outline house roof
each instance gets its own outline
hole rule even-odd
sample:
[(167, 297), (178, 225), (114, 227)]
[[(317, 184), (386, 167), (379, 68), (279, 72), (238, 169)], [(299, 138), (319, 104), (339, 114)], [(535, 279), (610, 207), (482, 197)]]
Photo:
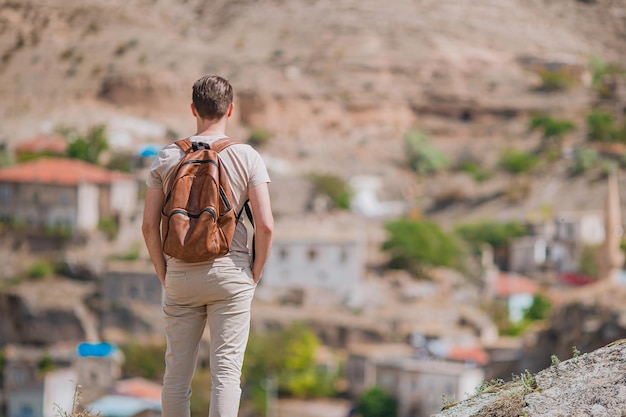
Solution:
[(152, 400), (160, 401), (161, 397), (162, 389), (161, 385), (143, 378), (136, 377), (133, 378), (122, 380), (115, 383), (114, 391), (117, 394)]
[(132, 179), (130, 175), (105, 169), (80, 160), (63, 158), (43, 158), (40, 159), (0, 169), (0, 182), (37, 183), (43, 184), (76, 185), (83, 183), (110, 184), (116, 180), (127, 179)]
[(65, 138), (58, 136), (42, 135), (38, 135), (26, 141), (22, 142), (15, 147), (15, 153), (19, 154), (28, 153), (42, 153), (46, 152), (59, 155), (64, 155), (68, 147), (68, 142)]
[(535, 295), (539, 290), (538, 284), (526, 277), (517, 274), (507, 273), (500, 273), (496, 282), (496, 294), (501, 297), (509, 297), (518, 294), (530, 294)]

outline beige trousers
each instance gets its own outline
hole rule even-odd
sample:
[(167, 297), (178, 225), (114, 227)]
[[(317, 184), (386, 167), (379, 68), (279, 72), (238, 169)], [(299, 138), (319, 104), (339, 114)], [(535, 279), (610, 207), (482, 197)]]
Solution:
[(207, 322), (210, 333), (210, 366), (212, 382), (209, 417), (237, 417), (241, 394), (241, 371), (250, 328), (250, 308), (255, 289), (251, 269), (247, 266), (227, 266), (211, 267), (206, 264), (189, 264), (168, 261), (164, 298), (165, 329), (167, 342), (166, 367), (163, 384), (162, 403), (162, 417), (190, 417), (191, 382), (196, 366), (199, 344)]

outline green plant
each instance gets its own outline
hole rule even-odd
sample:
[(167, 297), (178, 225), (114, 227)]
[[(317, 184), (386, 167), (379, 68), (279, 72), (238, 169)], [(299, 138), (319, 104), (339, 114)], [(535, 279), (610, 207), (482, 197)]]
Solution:
[(427, 268), (439, 266), (457, 268), (462, 268), (462, 251), (454, 235), (446, 233), (437, 223), (425, 220), (421, 221), (406, 219), (401, 219), (388, 222), (385, 226), (388, 236), (381, 248), (390, 255), (389, 267), (399, 269), (405, 269), (418, 276), (428, 277)]
[(470, 161), (464, 163), (460, 165), (459, 170), (468, 174), (477, 182), (480, 183), (490, 179), (493, 175), (491, 171), (482, 168), (478, 162)]
[(576, 346), (573, 346), (572, 350), (573, 356), (571, 357), (576, 358), (578, 358), (579, 357), (581, 353), (577, 348)]
[(46, 261), (37, 261), (28, 268), (27, 273), (28, 278), (43, 278), (51, 275), (55, 271), (51, 263)]
[(530, 172), (538, 164), (539, 160), (537, 156), (520, 150), (510, 149), (505, 149), (501, 155), (500, 160), (500, 167), (513, 174), (520, 174)]
[(618, 127), (614, 117), (612, 114), (599, 110), (595, 110), (588, 115), (586, 119), (587, 129), (588, 129), (587, 134), (588, 139), (592, 141), (607, 142), (626, 142), (626, 129)]
[(541, 79), (541, 84), (538, 89), (539, 91), (550, 92), (555, 92), (567, 90), (576, 83), (576, 80), (568, 70), (564, 69), (559, 69), (551, 70), (546, 68), (542, 68), (536, 72)]
[(378, 387), (373, 387), (364, 392), (360, 398), (359, 398), (357, 407), (359, 412), (362, 417), (388, 417), (397, 416), (399, 404), (398, 400), (393, 396), (382, 389)]
[(532, 305), (524, 311), (524, 320), (529, 321), (533, 321), (542, 320), (547, 319), (552, 308), (552, 303), (544, 295), (538, 294), (533, 297)]
[(264, 146), (269, 142), (271, 138), (271, 134), (267, 130), (258, 128), (252, 130), (247, 140), (247, 143), (256, 148), (259, 148)]
[(571, 170), (572, 174), (579, 175), (584, 173), (595, 167), (599, 163), (600, 159), (600, 155), (597, 150), (590, 147), (582, 147), (576, 149), (574, 153), (573, 164)]
[(552, 356), (551, 354), (551, 366), (555, 366), (559, 365), (561, 361), (560, 360), (557, 355), (553, 354)]
[(598, 260), (600, 256), (602, 251), (602, 247), (597, 245), (587, 245), (582, 248), (579, 260), (578, 273), (586, 276), (594, 278), (598, 278), (600, 273), (600, 266)]
[(475, 223), (466, 224), (462, 224), (455, 227), (455, 233), (468, 243), (475, 249), (479, 249), (482, 244), (488, 244), (495, 250), (506, 250), (513, 239), (524, 236), (529, 234), (528, 226), (518, 222), (499, 222), (487, 220)]
[(590, 58), (589, 64), (592, 74), (592, 88), (603, 98), (610, 98), (610, 90), (608, 85), (604, 81), (605, 77), (611, 75), (624, 76), (626, 73), (623, 68), (617, 65), (608, 63), (602, 59), (596, 56)]
[(106, 217), (99, 220), (98, 225), (98, 229), (106, 235), (109, 240), (113, 240), (117, 237), (119, 230), (119, 226), (115, 218), (110, 217)]
[[(101, 124), (90, 128), (84, 137), (78, 136), (68, 144), (67, 156), (71, 158), (83, 160), (92, 163), (97, 163), (101, 154), (105, 151), (109, 149), (109, 144), (106, 130), (106, 126)], [(72, 131), (68, 131), (67, 134), (73, 134)]]
[(132, 341), (127, 344), (119, 346), (125, 359), (122, 369), (123, 375), (127, 377), (134, 376), (141, 377), (152, 380), (160, 380), (164, 374), (165, 366), (164, 361), (166, 346), (161, 344), (140, 344), (134, 341)]
[(349, 209), (351, 200), (353, 195), (353, 191), (345, 180), (337, 176), (330, 174), (313, 174), (309, 175), (314, 185), (317, 192), (326, 195), (331, 200), (333, 207), (341, 209)]
[(309, 328), (300, 323), (295, 323), (284, 329), (260, 333), (255, 332), (251, 333), (246, 352), (245, 361), (246, 365), (243, 369), (243, 379), (252, 392), (248, 393), (252, 398), (255, 407), (259, 412), (265, 409), (268, 386), (267, 379), (271, 377), (279, 392), (289, 395), (304, 398), (333, 396), (336, 392), (335, 385), (337, 374), (319, 369), (315, 359), (315, 354), (320, 344), (319, 339)]
[(542, 132), (544, 137), (563, 136), (571, 131), (575, 130), (575, 125), (570, 121), (562, 119), (556, 119), (546, 115), (534, 115), (531, 120), (531, 129), (540, 129)]
[(441, 151), (434, 146), (429, 139), (428, 135), (423, 132), (417, 131), (410, 131), (405, 136), (405, 144), (409, 165), (418, 174), (434, 174), (448, 167), (450, 162), (446, 154)]

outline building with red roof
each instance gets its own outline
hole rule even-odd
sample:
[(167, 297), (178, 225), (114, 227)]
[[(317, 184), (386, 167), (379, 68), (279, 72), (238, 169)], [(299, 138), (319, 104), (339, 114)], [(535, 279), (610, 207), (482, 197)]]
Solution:
[(134, 177), (128, 174), (107, 170), (80, 160), (61, 158), (44, 158), (0, 169), (0, 219), (27, 224), (32, 227), (66, 227), (73, 231), (87, 231), (94, 230), (102, 219), (113, 218), (121, 222), (133, 215), (136, 209), (138, 196), (138, 185)]

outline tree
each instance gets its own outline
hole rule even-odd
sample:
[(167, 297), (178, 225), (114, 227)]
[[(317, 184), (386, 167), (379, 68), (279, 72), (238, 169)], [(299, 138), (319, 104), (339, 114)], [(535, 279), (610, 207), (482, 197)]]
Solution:
[(393, 417), (397, 416), (398, 410), (398, 400), (387, 392), (378, 387), (373, 387), (363, 393), (358, 403), (358, 409), (362, 417)]
[(327, 196), (333, 204), (333, 207), (346, 210), (350, 208), (350, 203), (353, 195), (353, 191), (346, 181), (339, 177), (329, 174), (311, 174), (311, 180), (313, 181), (316, 191)]
[(390, 254), (391, 258), (389, 264), (391, 268), (405, 269), (419, 276), (428, 277), (427, 268), (439, 266), (457, 268), (461, 268), (461, 258), (462, 252), (458, 243), (453, 236), (443, 231), (437, 223), (430, 221), (418, 221), (407, 219), (401, 219), (387, 223), (385, 227), (388, 233), (387, 239), (383, 244), (382, 249)]
[(79, 136), (69, 143), (67, 151), (67, 156), (71, 158), (78, 159), (91, 163), (97, 163), (102, 153), (103, 152), (109, 149), (109, 144), (105, 125), (101, 124), (89, 129), (84, 138)]
[(335, 375), (329, 375), (318, 368), (315, 359), (315, 354), (320, 344), (316, 335), (303, 324), (296, 323), (285, 329), (263, 333), (252, 333), (248, 343), (243, 370), (243, 378), (246, 387), (259, 413), (265, 409), (265, 402), (267, 398), (268, 378), (278, 384), (278, 390), (281, 394), (290, 395), (303, 398), (321, 396), (329, 396), (335, 394), (334, 383)]

